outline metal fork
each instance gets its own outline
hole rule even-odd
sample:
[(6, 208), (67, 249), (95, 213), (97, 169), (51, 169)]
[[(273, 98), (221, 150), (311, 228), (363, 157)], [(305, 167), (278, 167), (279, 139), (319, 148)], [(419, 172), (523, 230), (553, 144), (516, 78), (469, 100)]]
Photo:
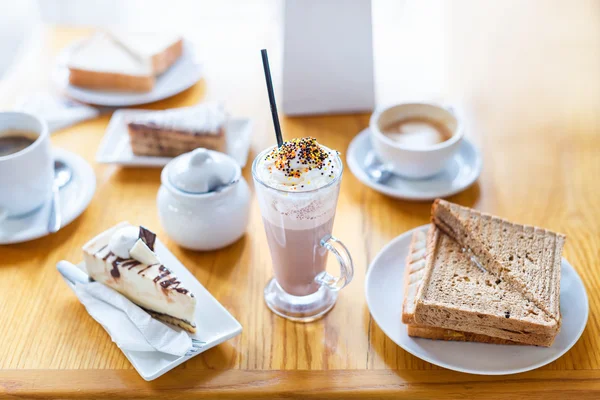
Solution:
[(200, 341), (196, 339), (192, 338), (192, 348), (183, 356), (188, 357), (198, 354), (202, 349), (206, 343), (207, 342)]

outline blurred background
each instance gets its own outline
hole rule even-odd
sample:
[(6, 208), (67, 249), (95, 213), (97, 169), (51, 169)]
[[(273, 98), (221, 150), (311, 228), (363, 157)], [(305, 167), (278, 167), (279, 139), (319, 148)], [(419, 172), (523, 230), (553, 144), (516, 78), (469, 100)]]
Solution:
[[(217, 0), (105, 0), (101, 2), (81, 0), (24, 0), (17, 2), (9, 0), (0, 0), (0, 91), (2, 81), (6, 82), (12, 66), (19, 65), (25, 68), (27, 62), (19, 63), (21, 56), (25, 56), (23, 49), (30, 50), (35, 47), (43, 51), (45, 47), (43, 30), (44, 24), (80, 27), (126, 27), (133, 30), (174, 30), (193, 40), (198, 47), (211, 54), (219, 47), (223, 56), (234, 68), (260, 66), (256, 61), (258, 48), (269, 46), (275, 75), (279, 74), (277, 67), (280, 63), (281, 52), (282, 40), (284, 0), (253, 0), (247, 1)], [(445, 2), (440, 0), (413, 1), (407, 0), (372, 0), (373, 37), (375, 76), (382, 81), (400, 81), (396, 78), (401, 75), (426, 74), (428, 79), (420, 82), (418, 88), (411, 86), (415, 81), (403, 80), (401, 90), (404, 97), (422, 97), (437, 96), (447, 84), (444, 71), (447, 42), (443, 36)], [(387, 92), (385, 88), (376, 87), (378, 98), (384, 101)], [(339, 1), (340, 7), (344, 7), (344, 1)], [(410, 57), (397, 57), (407, 53)], [(221, 62), (221, 68), (228, 64)]]
[[(543, 96), (566, 99), (565, 92), (575, 94), (592, 88), (574, 85), (566, 79), (574, 72), (591, 73), (600, 66), (600, 48), (596, 58), (584, 53), (577, 45), (582, 39), (600, 34), (600, 8), (596, 0), (580, 0), (577, 7), (570, 7), (567, 2), (556, 0), (502, 1), (372, 0), (373, 54), (376, 104), (409, 100), (443, 100), (485, 107), (492, 106), (478, 103), (490, 80), (512, 82), (496, 89), (498, 98), (509, 98), (533, 92)], [(235, 91), (265, 84), (253, 78), (262, 79), (258, 50), (266, 46), (269, 51), (274, 81), (281, 83), (284, 0), (257, 0), (245, 1), (221, 0), (105, 0), (101, 2), (68, 0), (0, 0), (0, 103), (6, 104), (7, 94), (29, 92), (25, 85), (35, 88), (47, 86), (48, 77), (29, 72), (37, 67), (23, 58), (40, 59), (39, 53), (47, 52), (49, 76), (57, 49), (48, 40), (64, 41), (44, 34), (48, 26), (99, 27), (119, 26), (139, 30), (175, 30), (194, 42), (205, 64), (208, 83), (212, 75), (230, 76), (233, 84), (207, 88), (209, 93), (217, 93), (235, 109)], [(565, 105), (553, 101), (543, 113), (564, 109)], [(553, 62), (558, 48), (561, 53), (561, 63)], [(534, 24), (531, 18), (536, 15), (545, 22)], [(582, 18), (583, 13), (597, 16), (593, 18)], [(348, 2), (339, 0), (341, 9)]]

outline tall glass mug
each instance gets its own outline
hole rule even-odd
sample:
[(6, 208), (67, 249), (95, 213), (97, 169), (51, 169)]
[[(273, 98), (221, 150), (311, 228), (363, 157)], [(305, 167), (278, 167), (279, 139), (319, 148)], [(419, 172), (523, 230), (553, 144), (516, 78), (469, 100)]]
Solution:
[[(267, 306), (278, 315), (294, 321), (305, 322), (313, 321), (325, 315), (334, 306), (337, 299), (338, 291), (350, 283), (353, 277), (353, 262), (349, 252), (342, 242), (331, 235), (342, 174), (342, 164), (337, 152), (333, 152), (331, 157), (337, 158), (336, 162), (339, 167), (338, 175), (321, 187), (312, 190), (298, 191), (291, 188), (278, 188), (263, 179), (257, 171), (257, 165), (276, 147), (272, 147), (259, 154), (253, 163), (252, 173), (272, 259), (274, 276), (264, 289), (264, 295)], [(340, 266), (339, 276), (330, 275), (326, 270), (327, 255), (333, 253)]]

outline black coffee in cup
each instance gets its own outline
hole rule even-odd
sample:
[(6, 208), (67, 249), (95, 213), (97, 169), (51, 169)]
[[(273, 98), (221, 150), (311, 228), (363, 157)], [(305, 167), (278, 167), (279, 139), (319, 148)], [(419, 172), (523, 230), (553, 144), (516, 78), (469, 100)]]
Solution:
[(5, 131), (0, 131), (0, 157), (10, 155), (18, 152), (26, 148), (36, 141), (38, 137), (36, 133), (28, 131), (16, 130), (7, 130)]

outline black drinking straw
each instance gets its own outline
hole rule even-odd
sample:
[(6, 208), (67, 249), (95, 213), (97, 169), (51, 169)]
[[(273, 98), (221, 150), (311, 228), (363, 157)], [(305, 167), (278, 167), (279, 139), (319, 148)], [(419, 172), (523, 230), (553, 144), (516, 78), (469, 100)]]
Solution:
[(270, 106), (274, 127), (278, 145), (278, 147), (281, 147), (283, 143), (282, 135), (277, 110), (270, 71), (267, 53), (267, 49), (262, 49), (261, 52), (267, 89), (269, 97)]

